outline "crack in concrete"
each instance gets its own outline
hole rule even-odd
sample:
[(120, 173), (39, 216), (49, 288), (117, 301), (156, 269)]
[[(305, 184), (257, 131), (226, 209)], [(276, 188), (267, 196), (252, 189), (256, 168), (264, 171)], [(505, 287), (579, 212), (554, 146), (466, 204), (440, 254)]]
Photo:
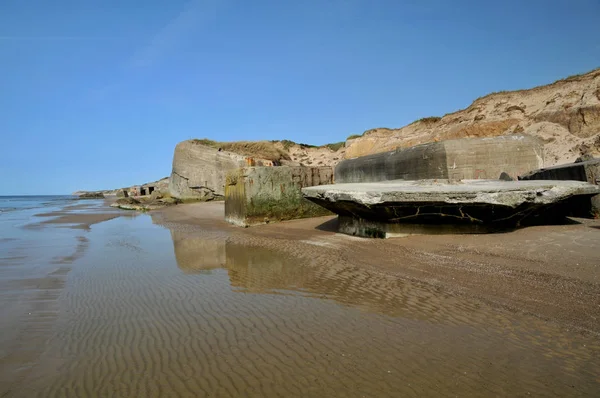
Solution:
[(185, 177), (178, 173), (174, 171), (172, 171), (172, 174), (175, 174), (181, 178), (186, 180), (189, 181), (189, 178)]
[(190, 186), (189, 183), (189, 178), (182, 175), (174, 171), (171, 172), (176, 175), (182, 179), (186, 180), (188, 183), (187, 185), (188, 189), (195, 190), (199, 190), (204, 189), (210, 192), (211, 195), (215, 197), (224, 197), (224, 195), (216, 193), (214, 189), (207, 186), (199, 185), (201, 186)]

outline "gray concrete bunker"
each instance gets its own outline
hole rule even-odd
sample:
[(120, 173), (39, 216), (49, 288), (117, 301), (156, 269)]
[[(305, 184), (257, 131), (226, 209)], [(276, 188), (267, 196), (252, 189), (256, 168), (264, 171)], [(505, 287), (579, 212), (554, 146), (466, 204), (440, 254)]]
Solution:
[(543, 167), (543, 147), (536, 138), (520, 135), (478, 139), (463, 139), (435, 142), (341, 161), (335, 169), (335, 183), (361, 183), (403, 179), (404, 180), (437, 179), (457, 180), (468, 179), (498, 179), (503, 172), (513, 179), (526, 172)]
[(600, 192), (600, 187), (579, 181), (514, 181), (518, 176), (543, 165), (543, 149), (538, 140), (525, 136), (516, 135), (491, 138), (442, 141), (343, 161), (336, 167), (335, 184), (301, 189), (304, 197), (339, 215), (339, 232), (366, 237), (386, 237), (419, 233), (478, 233), (493, 232), (528, 225), (559, 222), (575, 208), (579, 208), (594, 195)]
[(239, 226), (247, 226), (279, 221), (310, 217), (321, 216), (330, 214), (328, 210), (307, 200), (302, 197), (301, 188), (325, 184), (331, 184), (333, 180), (333, 171), (331, 167), (283, 167), (247, 167), (234, 170), (227, 174), (225, 190), (225, 220)]
[(336, 184), (302, 189), (304, 197), (339, 215), (339, 231), (352, 235), (383, 238), (415, 233), (489, 233), (529, 225), (558, 222), (566, 210), (581, 200), (588, 200), (591, 196), (600, 192), (600, 187), (577, 181), (531, 181), (527, 182), (511, 181), (467, 180), (461, 182), (437, 181), (407, 181), (398, 180), (374, 183)]
[[(529, 181), (534, 180), (564, 180), (585, 181), (596, 185), (600, 184), (600, 159), (591, 159), (591, 160), (555, 166), (532, 171), (524, 175), (519, 176), (519, 180)], [(600, 216), (600, 194), (592, 197), (590, 201), (575, 209), (573, 214), (581, 217)]]

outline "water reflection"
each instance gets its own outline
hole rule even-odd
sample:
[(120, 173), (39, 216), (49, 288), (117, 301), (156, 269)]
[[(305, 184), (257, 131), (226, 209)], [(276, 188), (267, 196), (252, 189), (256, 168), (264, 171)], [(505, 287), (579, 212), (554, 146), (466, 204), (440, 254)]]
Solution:
[(171, 231), (176, 260), (179, 267), (185, 274), (205, 273), (218, 268), (226, 268), (232, 290), (236, 292), (287, 295), (300, 295), (334, 300), (339, 303), (361, 308), (368, 311), (418, 320), (441, 321), (454, 323), (467, 318), (472, 322), (484, 322), (494, 314), (480, 312), (473, 303), (458, 300), (441, 292), (434, 287), (412, 283), (387, 275), (371, 273), (359, 268), (346, 266), (334, 261), (327, 264), (311, 264), (283, 253), (259, 247), (254, 247), (227, 242), (222, 236), (191, 236), (186, 233)]
[[(186, 273), (200, 272), (217, 268), (226, 268), (229, 279), (229, 285), (234, 292), (286, 295), (299, 295), (331, 300), (370, 312), (408, 319), (453, 325), (493, 325), (502, 329), (502, 333), (511, 334), (514, 330), (504, 329), (512, 326), (507, 314), (476, 301), (468, 300), (452, 295), (433, 285), (406, 280), (387, 274), (381, 274), (346, 265), (334, 259), (327, 263), (313, 264), (278, 251), (228, 242), (221, 236), (207, 236), (197, 237), (171, 232), (178, 266)], [(548, 328), (545, 322), (537, 321), (536, 328)]]
[[(539, 374), (539, 363), (543, 361), (546, 377), (584, 381), (586, 389), (594, 387), (593, 376), (598, 369), (597, 344), (585, 346), (574, 342), (574, 336), (552, 325), (530, 317), (519, 316), (490, 307), (482, 303), (450, 295), (433, 286), (405, 280), (389, 275), (370, 272), (343, 264), (334, 258), (328, 263), (316, 264), (268, 249), (231, 243), (218, 236), (195, 237), (171, 232), (178, 266), (187, 274), (221, 267), (226, 269), (231, 291), (255, 295), (252, 300), (248, 297), (241, 300), (260, 302), (262, 307), (251, 311), (263, 311), (283, 296), (319, 298), (302, 315), (319, 324), (330, 318), (344, 317), (346, 307), (362, 310), (366, 314), (382, 314), (394, 324), (392, 328), (402, 343), (395, 348), (414, 361), (403, 365), (423, 371), (417, 357), (437, 365), (439, 374), (452, 374), (455, 370), (450, 365), (449, 358), (456, 358), (456, 366), (475, 372), (481, 363), (486, 365), (480, 371), (482, 377), (493, 380), (499, 377), (511, 377), (517, 391), (534, 386), (539, 387), (537, 383), (547, 379)], [(353, 322), (351, 328), (365, 339), (373, 339), (382, 320), (368, 326)], [(268, 313), (273, 322), (285, 322), (286, 314)], [(340, 305), (338, 310), (320, 305), (324, 300)], [(397, 339), (389, 337), (388, 345)]]
[(177, 263), (180, 269), (186, 273), (206, 273), (211, 270), (225, 267), (226, 263), (226, 255), (225, 242), (222, 238), (216, 237), (212, 239), (208, 238), (188, 237), (185, 233), (171, 229), (171, 234)]
[(100, 224), (91, 231), (86, 260), (79, 262), (70, 275), (75, 281), (65, 295), (65, 306), (48, 353), (28, 380), (16, 383), (21, 396), (34, 396), (31, 391), (42, 391), (41, 396), (261, 396), (525, 396), (556, 396), (591, 395), (598, 391), (599, 357), (597, 344), (530, 317), (499, 311), (476, 302), (447, 295), (433, 287), (352, 267), (336, 258), (300, 259), (281, 252), (230, 242), (251, 242), (218, 230), (167, 231), (156, 228), (141, 229), (142, 217), (130, 228), (131, 220)]

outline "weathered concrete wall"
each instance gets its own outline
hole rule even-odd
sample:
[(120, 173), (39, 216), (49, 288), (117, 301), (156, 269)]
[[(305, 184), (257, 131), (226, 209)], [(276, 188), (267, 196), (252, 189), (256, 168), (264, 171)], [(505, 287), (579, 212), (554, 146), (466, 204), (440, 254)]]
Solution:
[(400, 150), (390, 151), (342, 161), (335, 167), (335, 183), (372, 182), (401, 179), (411, 180), (420, 179), (438, 179), (447, 178), (446, 152), (443, 143), (431, 143)]
[[(543, 169), (535, 170), (519, 177), (520, 180), (566, 180), (585, 181), (596, 185), (600, 185), (600, 158), (588, 161), (555, 166)], [(596, 216), (600, 215), (600, 194), (591, 198), (591, 208), (589, 209), (590, 215)]]
[(333, 183), (333, 171), (331, 167), (283, 167), (247, 167), (230, 171), (227, 176), (225, 190), (225, 218), (228, 222), (242, 226), (247, 226), (269, 222), (332, 214), (323, 208), (307, 200), (302, 197), (301, 188)]
[(525, 136), (514, 135), (491, 138), (450, 140), (419, 145), (413, 147), (346, 160), (339, 163), (335, 170), (335, 183), (374, 182), (392, 180), (447, 179), (451, 180), (474, 179), (498, 179), (503, 172), (516, 179), (518, 175), (543, 166), (543, 146), (537, 139)]
[(223, 198), (225, 181), (227, 172), (246, 165), (246, 157), (235, 153), (223, 151), (196, 143), (192, 139), (178, 143), (175, 149), (171, 177), (169, 183), (169, 190), (172, 196), (182, 199), (188, 199), (209, 200)]

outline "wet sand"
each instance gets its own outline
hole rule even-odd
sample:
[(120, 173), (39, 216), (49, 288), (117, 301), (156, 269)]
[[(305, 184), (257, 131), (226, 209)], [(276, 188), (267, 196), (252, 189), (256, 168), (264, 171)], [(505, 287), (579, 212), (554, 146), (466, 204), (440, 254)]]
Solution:
[(92, 225), (101, 222), (107, 221), (116, 218), (120, 216), (119, 214), (111, 213), (101, 213), (97, 214), (55, 214), (52, 216), (58, 216), (49, 220), (43, 221), (42, 224), (75, 224), (80, 227), (84, 228), (88, 228)]
[[(244, 229), (228, 225), (222, 219), (222, 202), (176, 206), (134, 217), (120, 217), (91, 225), (89, 230), (60, 229), (65, 238), (78, 237), (75, 244), (53, 253), (45, 267), (15, 259), (6, 262), (18, 274), (10, 280), (0, 278), (1, 307), (12, 300), (16, 288), (30, 292), (11, 311), (18, 313), (4, 326), (0, 341), (0, 396), (20, 397), (247, 396), (357, 397), (412, 396), (596, 396), (600, 389), (600, 343), (598, 321), (598, 223), (527, 229), (502, 235), (413, 237), (388, 240), (369, 240), (336, 234), (332, 217), (294, 221)], [(19, 269), (28, 266), (37, 273), (20, 277)], [(5, 258), (21, 256), (18, 250), (5, 253)]]
[(228, 241), (248, 246), (262, 247), (287, 253), (310, 262), (330, 265), (343, 264), (405, 279), (429, 284), (450, 293), (476, 298), (490, 304), (517, 312), (526, 313), (580, 332), (600, 336), (600, 220), (579, 220), (582, 224), (531, 227), (500, 234), (414, 236), (384, 240), (363, 239), (336, 233), (336, 217), (326, 217), (298, 220), (244, 229), (232, 227), (221, 219), (222, 203), (193, 204), (166, 209), (154, 214), (155, 222), (164, 224), (177, 231), (193, 230), (192, 226), (227, 231), (230, 235)]
[[(69, 226), (70, 228), (89, 229), (92, 225), (114, 219), (128, 214), (117, 209), (108, 208), (104, 205), (102, 209), (88, 203), (77, 203), (77, 204), (66, 206), (61, 210), (35, 214), (34, 217), (47, 218), (42, 221), (28, 225), (29, 228), (37, 228), (49, 224), (61, 224)], [(108, 205), (111, 201), (105, 200), (103, 202)]]

